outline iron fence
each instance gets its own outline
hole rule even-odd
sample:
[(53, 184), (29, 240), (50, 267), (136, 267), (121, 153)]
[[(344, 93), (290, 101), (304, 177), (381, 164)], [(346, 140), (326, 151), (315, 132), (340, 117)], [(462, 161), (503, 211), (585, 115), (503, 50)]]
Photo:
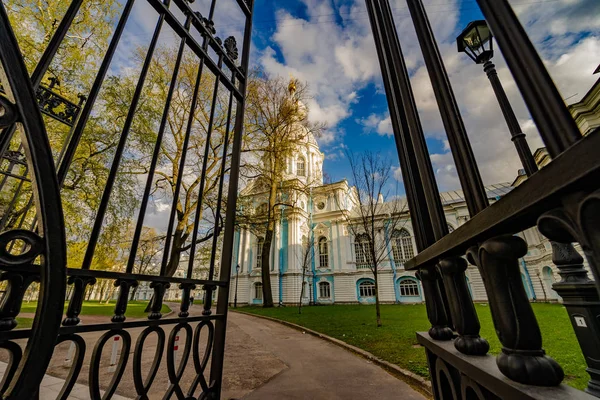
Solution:
[[(150, 6), (156, 21), (148, 46), (144, 48), (140, 70), (114, 150), (114, 155), (107, 165), (107, 174), (80, 265), (67, 269), (67, 240), (61, 195), (81, 139), (94, 116), (101, 88), (106, 82), (118, 46), (130, 39), (124, 37), (125, 28), (135, 11), (135, 0), (124, 1), (117, 15), (117, 22), (90, 89), (76, 103), (56, 92), (57, 80), (41, 85), (82, 8), (83, 0), (71, 0), (30, 76), (4, 4), (0, 1), (0, 59), (2, 68), (0, 102), (0, 145), (3, 194), (9, 179), (14, 180), (2, 217), (2, 232), (0, 236), (0, 279), (6, 287), (0, 305), (0, 347), (9, 353), (7, 368), (0, 386), (0, 394), (7, 399), (38, 398), (40, 385), (57, 345), (68, 341), (75, 348), (72, 365), (58, 398), (67, 399), (81, 373), (85, 357), (91, 355), (88, 378), (89, 396), (94, 399), (109, 398), (119, 389), (126, 366), (132, 366), (134, 389), (139, 399), (147, 398), (158, 371), (166, 366), (169, 383), (163, 398), (219, 398), (221, 391), (228, 296), (242, 135), (244, 105), (252, 24), (253, 0), (235, 0), (241, 16), (242, 49), (238, 50), (235, 36), (220, 40), (214, 19), (217, 0), (211, 0), (205, 17), (192, 6), (193, 0), (137, 0)], [(148, 209), (167, 122), (185, 53), (194, 55), (196, 75), (180, 159), (173, 165), (183, 171), (190, 148), (193, 114), (199, 106), (207, 109), (202, 168), (198, 172), (197, 206), (188, 250), (194, 255), (199, 242), (212, 241), (205, 276), (201, 279), (194, 275), (195, 257), (190, 257), (183, 277), (175, 277), (167, 269), (169, 253), (174, 251), (173, 236), (178, 199), (184, 184), (182, 174), (173, 182), (173, 200), (158, 274), (135, 273), (136, 257)], [(143, 189), (127, 262), (122, 269), (102, 270), (92, 268), (93, 260), (136, 114), (141, 106), (141, 94), (166, 26), (173, 34), (177, 51), (160, 120), (151, 144), (153, 150), (145, 168)], [(201, 221), (198, 216), (206, 202), (204, 188), (207, 178), (207, 163), (217, 106), (226, 117), (216, 181), (211, 234), (199, 239)], [(82, 324), (79, 317), (85, 296), (99, 279), (113, 281), (117, 291), (114, 315), (103, 323)], [(148, 282), (154, 293), (147, 319), (127, 320), (126, 313), (132, 288)], [(15, 329), (26, 290), (34, 282), (39, 283), (38, 305), (31, 329)], [(107, 344), (115, 337), (121, 338), (122, 346), (113, 377), (108, 383), (100, 384), (100, 360)], [(174, 284), (182, 291), (181, 304), (176, 317), (165, 318), (161, 312), (165, 290)], [(69, 127), (59, 149), (51, 146), (46, 130), (48, 122), (41, 114)], [(156, 336), (156, 352), (148, 372), (143, 375), (141, 361), (149, 335)], [(190, 298), (194, 288), (202, 289), (204, 296), (202, 316), (189, 316)], [(198, 93), (204, 74), (214, 76), (210, 99), (204, 104)], [(10, 222), (6, 217), (15, 207), (16, 199), (24, 205), (22, 213)], [(174, 349), (180, 333), (185, 333), (185, 342), (177, 362)], [(88, 348), (84, 334), (95, 332), (100, 335), (93, 348)], [(186, 370), (192, 370), (193, 381), (184, 387), (182, 377)], [(142, 328), (134, 344), (130, 331), (134, 328)], [(217, 105), (218, 92), (228, 99), (222, 106)], [(218, 294), (215, 312), (212, 298), (216, 290)], [(66, 290), (70, 293), (63, 319)], [(28, 191), (20, 190), (24, 182), (31, 184)]]
[[(424, 288), (428, 317), (432, 327), (427, 333), (417, 333), (418, 342), (425, 346), (435, 397), (439, 399), (552, 398), (589, 398), (588, 394), (563, 385), (564, 373), (559, 364), (544, 352), (540, 330), (520, 277), (519, 259), (527, 253), (527, 244), (515, 234), (534, 226), (553, 242), (554, 261), (564, 279), (553, 287), (564, 296), (565, 304), (588, 364), (591, 379), (586, 392), (599, 396), (598, 383), (598, 298), (600, 235), (598, 230), (600, 166), (597, 155), (600, 148), (600, 135), (596, 133), (582, 137), (549, 75), (507, 0), (476, 0), (502, 52), (553, 161), (540, 171), (533, 171), (528, 180), (490, 206), (461, 116), (424, 7), (421, 0), (406, 0), (432, 85), (471, 218), (467, 223), (449, 233), (403, 55), (388, 0), (366, 0), (380, 63), (419, 255), (405, 263), (406, 270), (416, 270)], [(487, 340), (479, 335), (480, 325), (465, 279), (467, 261), (478, 268), (483, 278), (495, 328), (503, 349), (497, 357), (488, 356), (489, 346)], [(571, 242), (579, 242), (588, 260), (596, 282), (590, 281)]]

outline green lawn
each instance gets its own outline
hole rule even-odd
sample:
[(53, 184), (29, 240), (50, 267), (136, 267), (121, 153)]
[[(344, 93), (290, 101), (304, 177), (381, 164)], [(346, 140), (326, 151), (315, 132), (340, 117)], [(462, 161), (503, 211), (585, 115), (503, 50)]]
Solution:
[[(415, 331), (427, 331), (430, 326), (427, 319), (425, 305), (382, 305), (382, 315), (383, 327), (379, 328), (375, 326), (375, 306), (356, 305), (304, 307), (299, 316), (297, 307), (290, 307), (266, 309), (255, 307), (244, 307), (242, 311), (273, 317), (295, 323), (331, 336), (368, 351), (380, 358), (398, 365), (422, 376), (428, 377), (428, 373), (424, 350), (416, 341)], [(548, 354), (559, 362), (566, 374), (565, 383), (579, 389), (585, 389), (590, 376), (585, 372), (586, 365), (566, 312), (562, 305), (554, 304), (532, 304), (542, 331), (544, 348)], [(501, 348), (493, 327), (489, 307), (485, 304), (477, 304), (476, 308), (482, 325), (481, 336), (489, 340), (492, 354), (497, 354)]]
[[(97, 301), (84, 301), (81, 313), (82, 316), (89, 315), (112, 316), (114, 313), (115, 302), (113, 300), (107, 304), (103, 302), (101, 304)], [(148, 315), (144, 311), (148, 301), (129, 301), (127, 307), (126, 316), (133, 318), (142, 318)], [(21, 313), (35, 313), (37, 306), (37, 302), (29, 302), (31, 303), (24, 302), (21, 308)], [(169, 307), (163, 304), (161, 311), (164, 314), (171, 311)], [(65, 312), (69, 303), (65, 302)]]

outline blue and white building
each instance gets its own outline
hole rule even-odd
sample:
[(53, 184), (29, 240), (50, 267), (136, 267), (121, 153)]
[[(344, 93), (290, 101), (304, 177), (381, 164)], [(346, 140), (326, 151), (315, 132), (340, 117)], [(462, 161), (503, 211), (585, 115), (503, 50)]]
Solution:
[[(285, 208), (278, 219), (270, 255), (271, 281), (274, 303), (297, 304), (304, 284), (302, 302), (315, 304), (374, 303), (375, 287), (372, 272), (367, 264), (369, 259), (362, 250), (361, 237), (355, 237), (349, 227), (343, 213), (351, 212), (355, 205), (353, 189), (346, 180), (323, 185), (322, 172), (324, 158), (314, 137), (310, 136), (287, 163), (286, 181), (300, 180), (309, 188), (292, 194), (294, 207)], [(380, 301), (384, 303), (418, 303), (423, 301), (422, 287), (413, 272), (404, 270), (404, 263), (417, 253), (407, 206), (399, 208), (404, 210), (402, 228), (389, 233), (392, 237), (388, 255), (378, 271)], [(236, 279), (238, 304), (262, 304), (261, 253), (264, 239), (256, 231), (242, 227), (235, 235), (230, 301), (234, 302)], [(522, 260), (522, 280), (531, 301), (560, 301), (559, 297), (551, 287), (558, 277), (556, 268), (551, 261), (551, 247), (548, 241), (533, 227), (520, 235), (528, 242), (530, 251)], [(468, 221), (469, 217), (463, 193), (459, 190), (440, 193), (448, 225), (451, 231)], [(253, 180), (240, 194), (244, 204), (251, 204), (257, 215), (266, 212), (267, 193), (265, 185)], [(467, 271), (468, 286), (475, 301), (487, 301), (482, 279), (476, 267), (470, 266)], [(491, 203), (509, 192), (514, 187), (510, 182), (485, 187)], [(312, 242), (308, 262), (304, 262), (306, 242)], [(282, 187), (291, 186), (283, 182)]]

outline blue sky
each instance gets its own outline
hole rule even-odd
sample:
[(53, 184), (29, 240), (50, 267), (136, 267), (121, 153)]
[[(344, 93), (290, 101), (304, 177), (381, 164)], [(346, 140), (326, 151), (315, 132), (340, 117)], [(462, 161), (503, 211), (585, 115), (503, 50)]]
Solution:
[[(308, 83), (314, 97), (308, 103), (310, 119), (328, 124), (328, 129), (318, 140), (326, 157), (325, 170), (335, 181), (351, 176), (344, 149), (378, 151), (393, 161), (395, 178), (401, 183), (401, 176), (376, 54), (364, 0), (255, 0), (254, 29), (252, 39), (251, 63), (262, 68), (271, 75), (292, 76)], [(512, 182), (521, 167), (496, 99), (481, 66), (474, 64), (466, 55), (457, 53), (455, 39), (469, 21), (483, 18), (475, 0), (424, 0), (481, 172), (485, 184)], [(600, 0), (509, 0), (543, 59), (562, 95), (570, 103), (578, 101), (600, 76), (591, 74), (600, 62)], [(440, 191), (459, 189), (459, 183), (426, 69), (424, 65), (405, 0), (390, 0), (400, 40), (411, 77), (414, 93)], [(509, 98), (532, 150), (543, 145), (501, 54), (496, 47), (494, 62)], [(214, 25), (219, 37), (235, 36), (240, 45), (242, 40), (242, 16), (235, 0), (218, 0)], [(139, 9), (134, 15), (134, 34), (144, 31), (148, 37), (156, 21), (156, 13), (144, 2), (137, 2)], [(207, 16), (210, 0), (196, 0), (191, 6)]]
[[(349, 176), (349, 167), (342, 150), (348, 148), (354, 151), (370, 150), (378, 151), (399, 165), (389, 123), (387, 107), (364, 0), (255, 0), (252, 62), (270, 73), (285, 76), (292, 75), (308, 83), (315, 98), (309, 104), (311, 119), (328, 123), (329, 128), (319, 140), (322, 151), (326, 154), (325, 170), (335, 181)], [(475, 0), (427, 0), (425, 4), (450, 76), (486, 184), (513, 180), (520, 166), (499, 108), (483, 71), (463, 54), (456, 53), (455, 38), (469, 21), (483, 18)], [(600, 5), (597, 0), (513, 0), (511, 3), (546, 63), (564, 98), (572, 103), (582, 97), (597, 78), (591, 74), (600, 61)], [(423, 62), (404, 0), (390, 0), (397, 27), (411, 76), (414, 91), (439, 185), (441, 190), (457, 189), (459, 184)], [(496, 51), (495, 62), (509, 97), (533, 149), (542, 146), (541, 141), (499, 51)], [(397, 179), (401, 180), (399, 171), (395, 171)]]

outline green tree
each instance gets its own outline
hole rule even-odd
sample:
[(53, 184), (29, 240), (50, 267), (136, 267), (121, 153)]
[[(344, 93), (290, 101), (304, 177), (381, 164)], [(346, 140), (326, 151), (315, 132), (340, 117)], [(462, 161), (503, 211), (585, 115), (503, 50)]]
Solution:
[[(241, 198), (239, 221), (264, 240), (261, 253), (261, 271), (264, 307), (273, 307), (273, 302), (270, 278), (270, 254), (275, 228), (280, 212), (280, 207), (295, 205), (299, 193), (306, 193), (313, 182), (306, 182), (299, 179), (286, 179), (287, 163), (298, 148), (316, 135), (320, 134), (324, 128), (323, 124), (311, 122), (308, 117), (308, 110), (305, 103), (309, 98), (308, 86), (296, 80), (286, 81), (280, 77), (271, 77), (259, 71), (255, 71), (252, 79), (248, 82), (245, 116), (245, 144), (246, 160), (241, 173), (247, 179), (252, 181), (251, 197)], [(266, 198), (266, 202), (257, 206), (251, 203), (258, 194)]]

